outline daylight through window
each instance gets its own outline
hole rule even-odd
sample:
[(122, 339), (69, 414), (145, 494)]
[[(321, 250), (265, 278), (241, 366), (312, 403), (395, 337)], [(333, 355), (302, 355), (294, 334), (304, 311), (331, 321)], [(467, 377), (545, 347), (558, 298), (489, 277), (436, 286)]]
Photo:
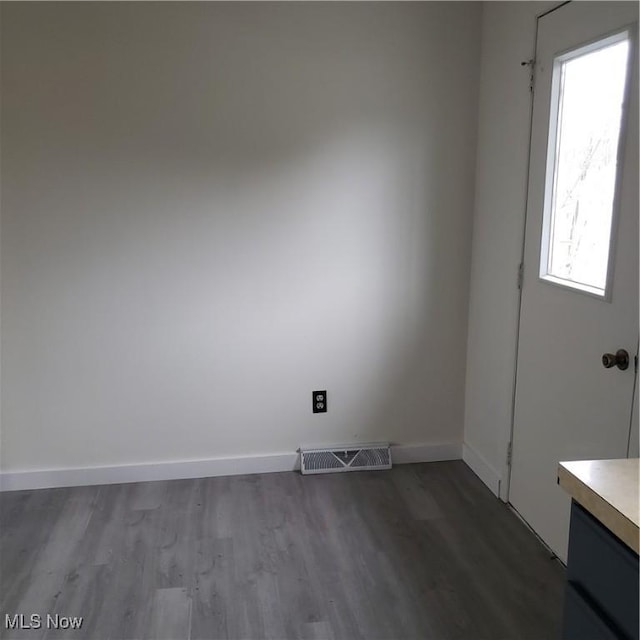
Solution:
[(623, 33), (556, 58), (552, 87), (550, 134), (549, 138), (540, 275), (544, 279), (602, 296), (606, 290), (617, 177), (618, 153), (627, 70), (629, 42), (627, 34)]

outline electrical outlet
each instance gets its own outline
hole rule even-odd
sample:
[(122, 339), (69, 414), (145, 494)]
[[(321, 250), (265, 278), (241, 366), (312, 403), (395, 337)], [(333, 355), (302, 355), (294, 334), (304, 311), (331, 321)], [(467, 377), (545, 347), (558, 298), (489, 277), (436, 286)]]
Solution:
[(322, 413), (327, 412), (327, 393), (325, 389), (321, 391), (313, 391), (312, 393), (313, 403), (312, 407), (313, 413)]

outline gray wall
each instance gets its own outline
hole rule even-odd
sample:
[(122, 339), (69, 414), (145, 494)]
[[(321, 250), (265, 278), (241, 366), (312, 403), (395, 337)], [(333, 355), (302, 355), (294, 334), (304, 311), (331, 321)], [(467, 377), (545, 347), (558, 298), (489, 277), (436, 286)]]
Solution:
[[(2, 3), (2, 468), (8, 471), (195, 459), (293, 450), (302, 443), (329, 443), (386, 439), (402, 444), (462, 441), (469, 275), (475, 158), (481, 4), (480, 3)], [(311, 415), (311, 390), (327, 388), (330, 413)]]

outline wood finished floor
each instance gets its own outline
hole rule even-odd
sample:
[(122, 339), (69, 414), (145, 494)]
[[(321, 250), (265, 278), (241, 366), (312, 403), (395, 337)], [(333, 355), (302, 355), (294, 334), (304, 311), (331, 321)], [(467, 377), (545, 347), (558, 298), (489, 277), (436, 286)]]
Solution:
[[(150, 638), (177, 640), (214, 638), (333, 639), (549, 639), (559, 637), (565, 572), (510, 510), (495, 498), (461, 461), (397, 466), (391, 471), (309, 476), (287, 473), (0, 493), (0, 620), (3, 638), (145, 639)], [(9, 631), (4, 627), (6, 614), (33, 613), (85, 617), (81, 631), (29, 630)]]

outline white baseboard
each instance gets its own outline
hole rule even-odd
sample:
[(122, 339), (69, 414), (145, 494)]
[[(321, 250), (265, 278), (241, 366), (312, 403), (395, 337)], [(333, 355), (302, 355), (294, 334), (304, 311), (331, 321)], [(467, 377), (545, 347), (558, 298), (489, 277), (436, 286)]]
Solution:
[(401, 464), (455, 460), (461, 459), (462, 455), (462, 443), (443, 443), (441, 444), (424, 444), (402, 445), (392, 445), (392, 460), (393, 464)]
[[(101, 467), (16, 471), (0, 473), (0, 491), (8, 491), (62, 487), (126, 483), (133, 482), (167, 480), (290, 471), (299, 469), (299, 454), (294, 452), (288, 453), (219, 458), (204, 460), (194, 460)], [(392, 459), (394, 464), (450, 460), (461, 458), (461, 443), (432, 445), (426, 444), (392, 446)]]
[(465, 443), (462, 446), (462, 459), (489, 489), (498, 497), (500, 497), (500, 487), (502, 479), (500, 474), (488, 463), (484, 457), (475, 450), (469, 444)]
[(277, 454), (219, 458), (204, 460), (192, 460), (155, 463), (81, 468), (38, 470), (0, 473), (0, 491), (108, 484), (220, 476), (289, 471), (299, 468), (298, 453)]

